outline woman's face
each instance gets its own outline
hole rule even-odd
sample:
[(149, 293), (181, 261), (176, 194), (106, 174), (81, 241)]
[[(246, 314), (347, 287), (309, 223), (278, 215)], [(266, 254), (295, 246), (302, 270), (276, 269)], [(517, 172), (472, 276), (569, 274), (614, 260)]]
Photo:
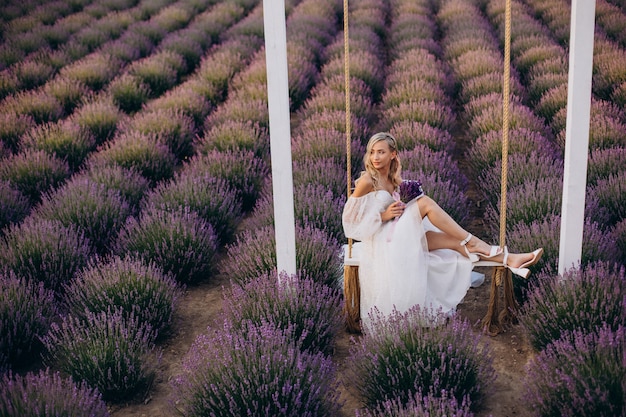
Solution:
[(371, 148), (369, 156), (370, 161), (374, 168), (378, 170), (383, 169), (388, 169), (393, 159), (396, 155), (396, 152), (391, 150), (388, 143), (384, 140), (380, 140), (374, 144)]

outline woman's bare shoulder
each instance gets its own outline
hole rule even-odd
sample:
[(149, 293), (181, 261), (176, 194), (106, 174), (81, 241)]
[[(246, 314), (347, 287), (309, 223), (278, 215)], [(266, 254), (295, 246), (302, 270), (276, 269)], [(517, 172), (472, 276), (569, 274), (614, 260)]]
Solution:
[(355, 188), (352, 196), (356, 197), (360, 197), (365, 195), (369, 193), (374, 190), (374, 185), (373, 180), (370, 174), (365, 171), (355, 182)]

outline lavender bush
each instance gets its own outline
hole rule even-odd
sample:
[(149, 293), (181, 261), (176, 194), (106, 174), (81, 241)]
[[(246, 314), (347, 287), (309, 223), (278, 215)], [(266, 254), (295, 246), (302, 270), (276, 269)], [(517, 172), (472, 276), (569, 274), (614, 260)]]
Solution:
[(203, 54), (203, 48), (199, 40), (192, 38), (193, 31), (188, 30), (182, 33), (172, 33), (165, 37), (159, 46), (159, 49), (163, 51), (170, 51), (184, 58), (186, 68), (191, 69), (197, 66)]
[[(301, 118), (307, 118), (326, 111), (336, 111), (345, 110), (345, 93), (329, 89), (322, 85), (322, 87), (317, 89), (313, 89), (311, 97), (304, 103), (303, 107), (299, 113)], [(350, 101), (351, 110), (357, 117), (370, 118), (374, 115), (372, 99), (367, 96), (351, 95), (351, 103)]]
[(163, 54), (159, 59), (153, 56), (133, 62), (128, 69), (128, 74), (137, 77), (141, 82), (149, 87), (151, 97), (158, 97), (166, 91), (174, 86), (178, 81), (179, 71), (185, 66), (183, 58), (178, 55), (180, 61), (174, 62), (169, 62)]
[(14, 70), (21, 88), (27, 90), (43, 85), (53, 74), (54, 70), (50, 65), (33, 60), (25, 60), (14, 66)]
[[(547, 274), (557, 274), (561, 218), (555, 214), (535, 221), (530, 225), (519, 223), (512, 227), (507, 238), (508, 245), (510, 252), (528, 252), (540, 247), (544, 247), (544, 254), (542, 258), (536, 265), (532, 267), (535, 272), (543, 272)], [(619, 255), (619, 251), (612, 239), (611, 235), (600, 228), (598, 224), (587, 218), (584, 225), (581, 263), (582, 267), (598, 262), (615, 262)], [(519, 299), (524, 302), (527, 296), (527, 290), (532, 280), (516, 279), (514, 275), (514, 284)], [(569, 269), (578, 265), (569, 265)]]
[(559, 131), (565, 126), (562, 112), (566, 112), (567, 98), (567, 84), (562, 84), (551, 88), (544, 93), (535, 106), (535, 112), (540, 116), (549, 121), (552, 128), (555, 132)]
[(548, 59), (564, 55), (563, 49), (560, 45), (554, 44), (539, 44), (527, 49), (514, 59), (514, 66), (523, 74), (525, 74), (534, 66)]
[(2, 104), (2, 112), (13, 113), (18, 115), (31, 117), (37, 123), (55, 122), (63, 116), (63, 105), (54, 97), (41, 90), (31, 90), (24, 92), (19, 92), (12, 96), (7, 97)]
[(107, 166), (118, 165), (128, 169), (135, 169), (152, 182), (155, 183), (173, 176), (176, 157), (168, 147), (160, 142), (157, 136), (153, 134), (145, 134), (138, 131), (131, 131), (118, 136), (114, 140), (103, 145), (101, 149), (95, 153), (88, 159), (87, 163), (91, 165), (102, 166)]
[(565, 339), (572, 341), (572, 332), (595, 333), (603, 325), (614, 331), (626, 321), (626, 312), (624, 308), (624, 300), (626, 300), (626, 279), (624, 267), (612, 264), (599, 262), (588, 265), (581, 269), (568, 270), (563, 276), (548, 275), (536, 280), (522, 309), (520, 321), (532, 346), (538, 351), (545, 349), (550, 343)]
[(387, 90), (383, 96), (383, 101), (385, 108), (391, 108), (407, 102), (420, 100), (437, 101), (445, 103), (448, 99), (444, 91), (436, 84), (423, 80), (413, 80), (415, 81), (404, 83), (397, 83)]
[(142, 82), (140, 78), (127, 73), (126, 72), (112, 81), (107, 88), (107, 92), (110, 94), (115, 105), (119, 107), (125, 113), (129, 114), (137, 112), (149, 98), (150, 90), (148, 85)]
[(43, 193), (61, 184), (71, 174), (67, 163), (56, 157), (40, 150), (35, 150), (27, 149), (17, 154), (13, 155), (2, 161), (0, 165), (0, 180), (7, 181), (15, 188), (28, 198), (30, 202), (35, 203), (39, 202)]
[(371, 328), (366, 330), (366, 335), (351, 348), (347, 377), (354, 381), (354, 386), (369, 408), (380, 406), (386, 401), (397, 399), (402, 404), (406, 404), (417, 392), (429, 392), (436, 396), (441, 396), (447, 394), (461, 402), (470, 401), (473, 408), (477, 408), (487, 393), (489, 385), (495, 378), (491, 352), (488, 347), (482, 347), (478, 342), (478, 335), (474, 334), (469, 323), (457, 316), (451, 317), (446, 325), (435, 323), (444, 319), (437, 316), (437, 312), (427, 311), (417, 306), (404, 313), (395, 312), (385, 318), (379, 313), (373, 314)]
[(400, 140), (401, 143), (400, 150), (409, 150), (414, 148), (419, 145), (424, 145), (433, 151), (452, 152), (455, 146), (454, 140), (448, 131), (439, 129), (431, 126), (429, 124), (412, 121), (403, 121), (394, 124), (389, 130), (392, 135)]
[(611, 95), (611, 100), (622, 107), (622, 108), (626, 107), (626, 80), (615, 87)]
[(459, 188), (463, 189), (467, 188), (468, 184), (467, 178), (463, 175), (457, 165), (453, 160), (451, 155), (442, 151), (432, 151), (424, 145), (418, 144), (414, 148), (400, 152), (399, 156), (402, 166), (403, 171), (418, 172), (423, 172), (429, 174), (435, 174), (436, 178), (443, 181), (452, 180)]
[(95, 139), (97, 144), (101, 144), (112, 138), (117, 129), (118, 123), (122, 120), (124, 115), (111, 99), (104, 98), (89, 101), (78, 109), (72, 114), (71, 119), (82, 128), (92, 133)]
[(597, 184), (592, 188), (591, 193), (598, 198), (600, 206), (608, 212), (608, 218), (604, 225), (611, 226), (626, 218), (626, 171), (622, 171), (615, 175), (611, 175), (607, 178), (598, 180)]
[[(345, 196), (337, 197), (329, 190), (325, 189), (321, 184), (298, 184), (294, 188), (294, 214), (296, 222), (300, 227), (310, 226), (324, 231), (338, 241), (345, 241), (341, 222), (341, 215), (345, 201)], [(274, 207), (272, 194), (267, 192), (259, 201), (254, 211), (254, 216), (246, 221), (246, 227), (255, 229), (274, 225)]]
[(269, 117), (267, 104), (267, 100), (262, 99), (246, 100), (229, 100), (219, 107), (206, 118), (203, 129), (207, 130), (224, 123), (230, 122), (249, 122), (265, 130), (269, 128)]
[[(10, 71), (5, 70), (0, 73), (0, 98), (4, 98), (12, 94), (15, 94), (19, 89), (19, 81), (16, 74)], [(0, 49), (0, 55), (2, 52)]]
[[(512, 102), (509, 117), (510, 130), (521, 129), (527, 129), (533, 132), (547, 136), (547, 130), (545, 127), (544, 121), (534, 114), (532, 110), (524, 105)], [(493, 131), (501, 133), (503, 113), (502, 106), (491, 108), (485, 110), (471, 121), (468, 128), (470, 136), (477, 137)]]
[(294, 338), (300, 341), (300, 348), (311, 353), (321, 352), (327, 355), (332, 353), (336, 337), (343, 328), (342, 301), (339, 292), (305, 277), (289, 276), (282, 272), (279, 277), (275, 274), (263, 274), (242, 285), (233, 285), (224, 298), (224, 316), (232, 325), (234, 331), (245, 333), (250, 324), (260, 326), (264, 323), (272, 324), (279, 330), (289, 330)]
[(572, 417), (581, 415), (604, 417), (624, 415), (626, 411), (626, 346), (625, 329), (622, 323), (615, 331), (603, 326), (594, 333), (588, 334), (576, 332), (570, 340), (558, 341), (550, 345), (529, 363), (525, 382), (526, 390), (526, 400), (534, 414), (540, 416), (557, 416)]
[(244, 121), (225, 121), (224, 123), (218, 124), (205, 131), (203, 136), (199, 140), (196, 145), (196, 153), (203, 154), (215, 150), (223, 152), (226, 151), (253, 151), (256, 156), (263, 157), (268, 153), (269, 142), (267, 132), (262, 128), (259, 125)]
[(434, 101), (424, 100), (412, 102), (405, 102), (384, 111), (383, 117), (390, 123), (395, 123), (408, 120), (426, 123), (431, 126), (445, 130), (450, 130), (455, 122), (455, 116), (450, 107), (444, 105)]
[(85, 266), (93, 251), (89, 242), (82, 231), (72, 224), (66, 226), (56, 220), (47, 220), (30, 217), (23, 222), (12, 226), (8, 229), (1, 246), (0, 257), (0, 264), (14, 272), (18, 275), (33, 281), (43, 283), (45, 287), (56, 291), (61, 289), (62, 284), (69, 282), (73, 277), (75, 273)]
[[(499, 94), (502, 98), (503, 75), (501, 71), (497, 71), (480, 75), (467, 80), (461, 85), (461, 91), (460, 98), (465, 103), (469, 102), (473, 99), (485, 95), (489, 95), (494, 93)], [(514, 70), (509, 81), (511, 94), (521, 97), (525, 96), (525, 90), (518, 77)]]
[(470, 409), (468, 401), (458, 402), (457, 399), (444, 392), (439, 395), (429, 394), (423, 396), (421, 392), (417, 392), (405, 405), (398, 399), (394, 399), (386, 401), (374, 410), (363, 410), (363, 412), (356, 410), (356, 417), (474, 417), (474, 413)]
[(88, 313), (98, 313), (106, 311), (110, 308), (120, 309), (126, 317), (134, 316), (139, 322), (148, 324), (154, 331), (156, 336), (161, 335), (168, 328), (172, 321), (177, 302), (182, 295), (182, 290), (171, 276), (163, 273), (161, 269), (153, 263), (128, 257), (112, 257), (108, 259), (98, 259), (92, 262), (69, 283), (65, 287), (65, 298), (69, 313), (77, 318), (87, 319)]
[(61, 76), (81, 82), (93, 91), (99, 91), (117, 75), (121, 67), (121, 62), (112, 56), (105, 53), (93, 53), (78, 61), (63, 67), (60, 72)]
[(88, 180), (95, 183), (104, 185), (108, 189), (118, 191), (123, 198), (128, 202), (133, 210), (138, 207), (140, 202), (148, 190), (150, 185), (149, 181), (136, 170), (131, 168), (125, 168), (118, 165), (112, 165), (108, 166), (92, 166), (83, 171), (79, 175), (75, 175), (71, 181), (80, 181), (83, 176), (88, 178)]
[(220, 178), (225, 179), (232, 189), (236, 191), (244, 211), (250, 211), (258, 198), (264, 181), (270, 173), (268, 165), (260, 158), (256, 157), (252, 151), (211, 151), (193, 158), (188, 163), (185, 169), (188, 172), (193, 172), (195, 176), (200, 176)]
[(27, 132), (22, 138), (22, 145), (23, 149), (41, 150), (67, 162), (69, 167), (72, 172), (78, 170), (86, 156), (95, 149), (95, 139), (89, 132), (84, 130), (78, 125), (70, 121), (63, 121), (65, 122), (43, 124), (36, 127)]
[(120, 310), (88, 314), (87, 319), (79, 319), (72, 316), (65, 316), (61, 323), (53, 323), (49, 332), (43, 339), (47, 352), (44, 358), (44, 363), (68, 375), (75, 380), (84, 381), (90, 386), (100, 391), (104, 400), (117, 402), (145, 392), (154, 378), (160, 355), (154, 350), (154, 334), (151, 328), (132, 315), (127, 318)]
[(218, 249), (217, 237), (211, 224), (192, 211), (187, 208), (167, 211), (154, 207), (148, 207), (141, 212), (139, 219), (130, 217), (115, 242), (115, 252), (120, 255), (131, 254), (148, 262), (152, 261), (161, 268), (165, 273), (170, 274), (180, 283), (192, 283), (211, 276), (214, 270), (214, 259)]
[[(563, 177), (563, 163), (562, 159), (551, 156), (533, 152), (529, 155), (521, 154), (509, 154), (508, 161), (507, 186), (510, 191), (527, 183), (536, 183), (541, 180), (550, 178), (559, 179)], [(485, 169), (480, 175), (478, 180), (481, 185), (480, 190), (494, 207), (499, 207), (498, 200), (501, 194), (502, 162), (498, 160), (490, 167)]]
[[(227, 247), (227, 257), (221, 265), (220, 272), (234, 282), (242, 285), (264, 273), (271, 274), (276, 272), (275, 235), (273, 227), (265, 227), (255, 230), (247, 230), (242, 232), (234, 243)], [(338, 279), (341, 274), (341, 260), (339, 256), (340, 247), (338, 242), (319, 229), (308, 227), (303, 228), (296, 226), (296, 258), (298, 269), (301, 274), (305, 275), (318, 283), (324, 284), (332, 288), (338, 288)]]
[[(502, 151), (502, 143), (501, 132), (495, 130), (477, 138), (467, 153), (467, 159), (472, 170), (478, 175), (501, 159)], [(509, 133), (509, 155), (518, 154), (530, 155), (534, 153), (538, 153), (555, 158), (559, 158), (560, 153), (555, 145), (544, 136), (537, 132), (522, 128), (520, 129), (512, 129)]]
[(128, 203), (116, 190), (110, 189), (105, 185), (97, 183), (87, 178), (73, 181), (44, 196), (41, 203), (34, 211), (35, 216), (49, 220), (57, 220), (66, 226), (74, 225), (81, 229), (97, 251), (101, 253), (108, 250), (110, 242), (117, 234), (130, 214), (131, 209)]
[(626, 170), (626, 147), (614, 147), (612, 148), (591, 150), (589, 155), (587, 175), (587, 185), (595, 185), (599, 180), (608, 178), (612, 175), (616, 175), (620, 172)]
[(41, 344), (39, 338), (45, 335), (55, 317), (57, 311), (53, 292), (44, 288), (43, 284), (17, 276), (11, 271), (2, 271), (0, 276), (0, 369), (13, 365), (23, 365), (22, 360), (32, 359), (32, 355), (38, 353)]
[(193, 120), (179, 110), (162, 110), (145, 111), (138, 114), (120, 127), (120, 134), (135, 132), (139, 132), (146, 135), (155, 135), (158, 142), (167, 146), (178, 159), (185, 159), (193, 154), (193, 142), (196, 134)]
[(502, 71), (502, 57), (490, 50), (479, 49), (475, 50), (469, 50), (457, 58), (452, 64), (457, 81), (461, 84), (467, 80), (486, 74)]
[[(300, 130), (292, 139), (292, 153), (294, 161), (299, 162), (311, 159), (331, 158), (337, 163), (345, 166), (347, 153), (345, 142), (345, 134), (335, 129), (323, 129), (319, 128), (311, 130)], [(351, 143), (351, 163), (353, 167), (362, 166), (362, 159), (365, 152), (365, 147), (361, 140), (353, 139)]]
[[(314, 129), (333, 130), (343, 133), (345, 138), (346, 126), (346, 114), (345, 110), (323, 110), (298, 121), (297, 130), (299, 132), (313, 131)], [(367, 139), (369, 131), (368, 118), (351, 114), (351, 136), (361, 142)]]
[(3, 180), (4, 181), (0, 181), (0, 234), (2, 234), (2, 230), (9, 225), (20, 222), (23, 218), (27, 216), (31, 208), (30, 201), (18, 190), (11, 186), (11, 182)]
[(46, 83), (43, 88), (46, 93), (59, 101), (63, 108), (65, 114), (70, 114), (74, 111), (76, 107), (80, 105), (82, 101), (89, 93), (88, 87), (79, 81), (62, 76), (59, 76)]
[(0, 114), (0, 141), (5, 147), (14, 152), (18, 150), (20, 144), (21, 136), (35, 125), (35, 122), (32, 117), (26, 115), (2, 111)]
[(153, 206), (164, 210), (171, 211), (182, 209), (188, 209), (195, 212), (212, 226), (219, 240), (220, 244), (232, 241), (242, 214), (242, 208), (236, 192), (226, 180), (196, 173), (193, 169), (183, 171), (169, 182), (163, 182), (147, 194), (143, 203), (143, 207)]
[(204, 121), (211, 109), (211, 104), (204, 96), (202, 92), (197, 90), (191, 83), (185, 83), (167, 91), (167, 92), (157, 99), (147, 103), (146, 109), (150, 111), (161, 110), (178, 111), (192, 119), (194, 123), (194, 128), (198, 128), (202, 127)]
[[(529, 94), (534, 103), (537, 103), (548, 90), (556, 89), (552, 91), (561, 91), (560, 87), (568, 82), (568, 76), (567, 72), (560, 72), (556, 73), (550, 72), (545, 73), (533, 74), (528, 86)], [(544, 107), (544, 110), (551, 111)]]
[(38, 417), (52, 417), (56, 416), (77, 417), (82, 417), (87, 415), (91, 417), (110, 417), (109, 411), (99, 392), (84, 382), (76, 383), (70, 378), (61, 376), (60, 372), (55, 372), (48, 369), (37, 372), (29, 372), (24, 375), (16, 374), (9, 372), (0, 379), (0, 415), (5, 416)]
[(331, 191), (337, 197), (346, 195), (347, 191), (346, 183), (347, 179), (345, 167), (337, 163), (333, 159), (327, 158), (319, 158), (321, 159), (310, 160), (294, 161), (293, 166), (293, 180), (294, 186), (298, 186), (306, 184), (318, 184), (325, 190)]
[[(555, 177), (546, 177), (535, 180), (528, 180), (522, 184), (508, 189), (507, 196), (507, 228), (519, 223), (531, 224), (534, 221), (543, 219), (551, 215), (559, 215), (561, 211), (563, 180), (560, 175)], [(497, 204), (487, 206), (485, 212), (486, 223), (491, 232), (492, 236), (498, 236), (501, 201), (501, 196), (497, 196)], [(593, 207), (590, 203), (588, 207)], [(588, 209), (587, 214), (591, 211)]]
[(626, 219), (624, 219), (617, 223), (613, 229), (612, 234), (612, 239), (616, 244), (618, 251), (618, 259), (622, 259), (621, 263), (626, 266)]
[(174, 401), (177, 412), (186, 417), (213, 415), (217, 417), (239, 415), (301, 417), (334, 416), (339, 413), (340, 407), (338, 385), (335, 379), (336, 370), (331, 360), (321, 353), (304, 352), (297, 347), (297, 342), (284, 331), (278, 331), (271, 325), (252, 326), (244, 337), (225, 323), (224, 327), (199, 336), (192, 346), (183, 365), (184, 373), (174, 381)]

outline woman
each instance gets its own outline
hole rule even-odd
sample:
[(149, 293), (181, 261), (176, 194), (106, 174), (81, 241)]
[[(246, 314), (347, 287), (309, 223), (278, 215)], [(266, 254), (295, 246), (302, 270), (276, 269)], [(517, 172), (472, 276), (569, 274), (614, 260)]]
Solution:
[(403, 312), (416, 305), (446, 314), (453, 312), (470, 287), (472, 263), (481, 259), (503, 263), (516, 273), (527, 277), (529, 266), (534, 265), (541, 257), (543, 250), (539, 249), (531, 253), (508, 253), (507, 249), (489, 245), (464, 230), (433, 200), (423, 194), (408, 202), (399, 201), (397, 192), (402, 179), (396, 139), (388, 133), (381, 132), (374, 135), (369, 140), (364, 158), (365, 170), (356, 182), (354, 191), (346, 203), (343, 211), (342, 220), (346, 236), (362, 242), (359, 259), (360, 305), (362, 324), (368, 326), (371, 310), (375, 308), (384, 315), (390, 314), (394, 309)]

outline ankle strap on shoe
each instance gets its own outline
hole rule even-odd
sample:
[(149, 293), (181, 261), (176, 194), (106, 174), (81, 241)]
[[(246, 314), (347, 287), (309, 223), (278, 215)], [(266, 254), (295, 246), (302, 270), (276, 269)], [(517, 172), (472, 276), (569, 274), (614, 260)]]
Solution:
[(473, 237), (471, 233), (469, 233), (467, 237), (462, 241), (460, 243), (461, 246), (465, 246), (471, 239)]

